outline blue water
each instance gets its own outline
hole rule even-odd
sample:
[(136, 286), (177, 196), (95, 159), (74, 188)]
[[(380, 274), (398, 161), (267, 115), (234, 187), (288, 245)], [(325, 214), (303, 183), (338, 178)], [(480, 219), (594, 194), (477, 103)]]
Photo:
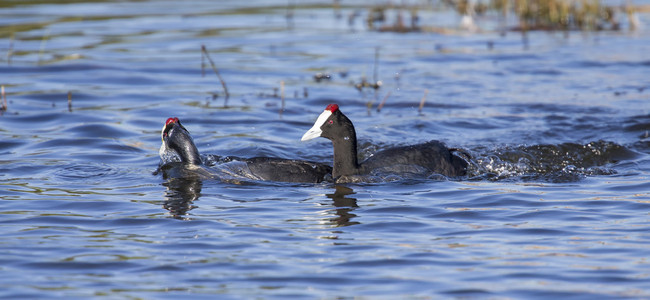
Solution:
[[(500, 36), (493, 15), (476, 20), (482, 32), (455, 30), (459, 18), (452, 12), (420, 9), (421, 24), (452, 27), (450, 34), (375, 32), (364, 26), (369, 9), (362, 3), (344, 3), (338, 12), (329, 1), (303, 3), (220, 1), (140, 1), (136, 2), (35, 3), (5, 2), (0, 9), (0, 83), (5, 89), (9, 108), (0, 115), (0, 297), (10, 299), (62, 298), (207, 298), (211, 299), (288, 298), (650, 298), (650, 55), (650, 36), (647, 30), (611, 32), (529, 33), (527, 47), (517, 31)], [(355, 124), (362, 158), (384, 148), (436, 139), (471, 155), (470, 175), (460, 180), (391, 177), (379, 182), (340, 184), (296, 184), (251, 181), (231, 182), (154, 176), (159, 161), (160, 131), (167, 117), (179, 117), (204, 155), (270, 156), (331, 162), (331, 143), (324, 139), (300, 143), (300, 138), (328, 103), (337, 103)], [(200, 51), (204, 44), (231, 93), (227, 101), (221, 84)], [(382, 88), (357, 90), (353, 84), (374, 80), (375, 67)], [(315, 81), (317, 73), (329, 75), (330, 80)], [(639, 14), (640, 21), (650, 24), (648, 14)], [(376, 109), (390, 91), (380, 112)]]

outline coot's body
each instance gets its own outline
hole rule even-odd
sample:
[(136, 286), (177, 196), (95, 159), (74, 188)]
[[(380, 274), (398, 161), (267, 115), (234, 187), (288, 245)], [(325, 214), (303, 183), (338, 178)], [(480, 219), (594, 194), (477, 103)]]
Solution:
[[(166, 173), (184, 177), (189, 176), (198, 176), (203, 178), (214, 177), (210, 169), (205, 166), (195, 145), (189, 133), (181, 124), (178, 118), (169, 118), (162, 130), (162, 144), (159, 153), (163, 164), (173, 160), (172, 157), (177, 157), (180, 162), (171, 163), (164, 169), (161, 165), (161, 170)], [(264, 157), (245, 158), (227, 157), (225, 161), (238, 161), (246, 164), (246, 172), (250, 172), (251, 177), (260, 180), (272, 181), (317, 183), (331, 178), (332, 166), (306, 161)]]
[(330, 104), (318, 118), (313, 127), (302, 136), (303, 141), (319, 137), (325, 137), (332, 141), (334, 149), (334, 159), (332, 175), (336, 180), (342, 176), (365, 175), (378, 170), (385, 173), (393, 172), (398, 173), (403, 172), (405, 168), (411, 166), (427, 170), (432, 173), (441, 174), (450, 177), (462, 176), (466, 174), (467, 162), (456, 156), (443, 144), (437, 141), (432, 141), (420, 144), (390, 148), (376, 153), (362, 163), (358, 163), (357, 155), (357, 142), (355, 129), (351, 121), (341, 112), (336, 104)]
[(298, 160), (269, 157), (264, 157), (242, 158), (230, 156), (225, 158), (230, 161), (236, 161), (245, 162), (252, 174), (266, 181), (297, 182), (307, 182), (318, 183), (331, 178), (332, 167), (327, 165), (315, 162)]
[(376, 153), (372, 156), (360, 164), (359, 174), (366, 174), (370, 173), (374, 170), (382, 170), (385, 172), (390, 171), (391, 166), (404, 166), (413, 165), (423, 167), (432, 173), (436, 173), (451, 177), (464, 176), (467, 164), (464, 160), (457, 156), (453, 155), (445, 145), (438, 141), (428, 141), (430, 142), (420, 144), (390, 148)]

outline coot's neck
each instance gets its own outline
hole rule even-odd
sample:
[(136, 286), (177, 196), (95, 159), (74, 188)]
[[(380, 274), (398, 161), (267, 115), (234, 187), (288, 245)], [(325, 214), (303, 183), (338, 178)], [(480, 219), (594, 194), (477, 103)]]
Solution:
[(184, 146), (186, 147), (181, 147), (181, 152), (179, 152), (180, 158), (181, 156), (181, 161), (184, 163), (195, 165), (201, 165), (202, 163), (199, 152), (195, 145), (192, 142), (191, 144)]
[(344, 125), (336, 135), (331, 138), (334, 150), (333, 167), (332, 175), (334, 179), (342, 176), (358, 174), (360, 165), (359, 167), (357, 156), (357, 141), (355, 129), (352, 123), (348, 118), (341, 114), (341, 125)]
[(180, 131), (171, 138), (170, 136), (169, 147), (177, 152), (181, 159), (181, 163), (196, 165), (201, 165), (202, 163), (199, 152), (192, 139), (188, 132), (184, 130), (178, 130)]

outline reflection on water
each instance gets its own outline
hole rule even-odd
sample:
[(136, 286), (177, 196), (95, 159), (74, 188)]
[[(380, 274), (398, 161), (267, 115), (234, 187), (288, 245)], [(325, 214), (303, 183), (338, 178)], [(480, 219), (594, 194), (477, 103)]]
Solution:
[(336, 207), (335, 211), (336, 217), (328, 220), (337, 226), (346, 226), (355, 225), (361, 223), (351, 220), (357, 216), (351, 212), (358, 208), (357, 202), (357, 198), (346, 197), (355, 194), (353, 189), (345, 186), (339, 185), (335, 185), (335, 190), (333, 194), (325, 194), (328, 198), (332, 199), (334, 208)]
[[(201, 196), (201, 191), (204, 184), (204, 180), (195, 176), (191, 176), (183, 178), (166, 178), (162, 185), (166, 188), (165, 193), (165, 200), (163, 204), (163, 208), (169, 211), (171, 216), (178, 219), (186, 219), (189, 211), (198, 207), (194, 204)], [(334, 193), (330, 194), (325, 194), (326, 197), (332, 200), (333, 212), (337, 217), (327, 220), (338, 227), (354, 225), (361, 223), (351, 220), (357, 216), (351, 212), (358, 208), (357, 199), (348, 196), (356, 194), (352, 188), (340, 185), (334, 185)], [(208, 184), (214, 184), (214, 181), (207, 180)]]
[(189, 211), (195, 208), (194, 202), (198, 200), (201, 194), (201, 190), (203, 183), (201, 179), (194, 177), (187, 178), (168, 178), (162, 185), (166, 187), (165, 196), (166, 200), (164, 201), (163, 208), (167, 209), (174, 218), (183, 219)]

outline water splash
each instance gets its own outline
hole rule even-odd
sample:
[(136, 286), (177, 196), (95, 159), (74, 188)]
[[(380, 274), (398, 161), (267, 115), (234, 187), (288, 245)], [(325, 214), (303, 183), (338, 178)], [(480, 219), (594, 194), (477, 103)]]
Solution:
[(468, 171), (468, 177), (473, 180), (489, 180), (493, 181), (504, 180), (546, 181), (553, 182), (574, 182), (591, 175), (611, 175), (617, 173), (611, 165), (621, 160), (630, 159), (635, 156), (634, 152), (621, 145), (612, 142), (599, 140), (585, 144), (569, 143), (506, 147), (489, 150), (485, 148), (478, 148), (470, 151), (472, 157)]

